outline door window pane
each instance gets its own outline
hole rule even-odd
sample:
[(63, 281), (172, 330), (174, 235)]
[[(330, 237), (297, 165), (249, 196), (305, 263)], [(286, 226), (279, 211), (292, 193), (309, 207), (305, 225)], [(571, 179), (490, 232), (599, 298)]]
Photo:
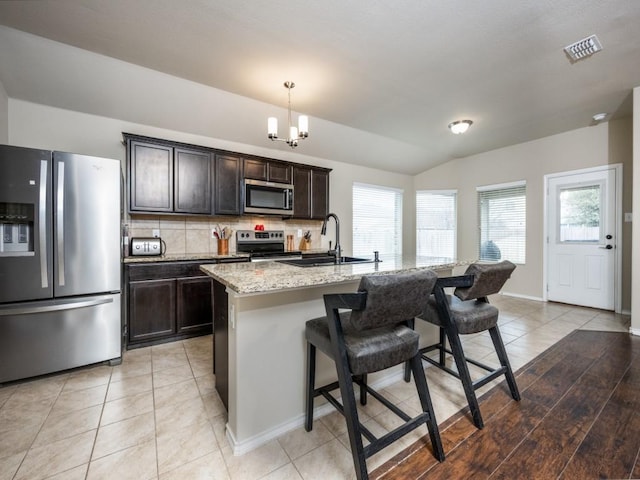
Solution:
[(589, 242), (596, 243), (600, 241), (601, 233), (601, 224), (600, 220), (601, 210), (601, 185), (589, 185), (577, 187), (560, 189), (559, 202), (559, 208), (560, 228), (559, 236), (560, 242), (578, 242), (582, 243)]

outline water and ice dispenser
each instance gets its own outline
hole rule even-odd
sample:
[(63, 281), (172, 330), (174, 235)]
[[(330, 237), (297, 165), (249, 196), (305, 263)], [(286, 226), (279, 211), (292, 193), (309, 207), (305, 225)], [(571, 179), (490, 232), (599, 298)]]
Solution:
[(34, 253), (34, 206), (29, 204), (13, 203), (0, 202), (0, 256), (28, 255)]

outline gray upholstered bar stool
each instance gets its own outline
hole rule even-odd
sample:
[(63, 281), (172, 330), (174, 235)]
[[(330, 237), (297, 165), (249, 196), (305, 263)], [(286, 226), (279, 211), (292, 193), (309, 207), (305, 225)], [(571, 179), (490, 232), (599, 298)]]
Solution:
[[(519, 392), (498, 327), (499, 310), (494, 306), (489, 304), (488, 296), (499, 292), (514, 270), (516, 266), (508, 260), (493, 264), (478, 263), (470, 265), (463, 276), (443, 278), (438, 279), (424, 315), (418, 317), (440, 327), (440, 342), (420, 350), (423, 359), (461, 380), (474, 423), (480, 430), (484, 426), (475, 390), (502, 375), (505, 376), (511, 395), (516, 400), (520, 400)], [(501, 367), (494, 368), (465, 356), (459, 335), (478, 333), (478, 332), (489, 331)], [(472, 381), (467, 363), (468, 362), (489, 372), (478, 380)], [(446, 366), (445, 353), (453, 355), (457, 372)], [(439, 358), (437, 362), (426, 354), (434, 350), (439, 350)], [(455, 287), (453, 296), (446, 294), (444, 288)], [(445, 346), (448, 339), (450, 350)], [(407, 369), (405, 377), (409, 377)]]
[[(436, 274), (429, 270), (416, 272), (362, 277), (357, 293), (324, 295), (326, 316), (307, 321), (305, 333), (307, 341), (307, 379), (306, 430), (311, 432), (313, 421), (313, 407), (315, 397), (322, 395), (345, 416), (357, 479), (368, 479), (366, 459), (406, 434), (423, 424), (427, 424), (434, 455), (440, 461), (445, 460), (438, 428), (419, 352), (418, 334), (406, 325), (423, 311), (436, 280)], [(423, 411), (413, 419), (377, 392), (367, 385), (367, 374), (381, 370), (408, 362), (412, 371)], [(368, 392), (406, 422), (378, 439), (360, 423), (354, 393), (353, 382), (360, 386), (360, 402), (365, 405)], [(316, 347), (336, 363), (338, 382), (315, 388)], [(336, 389), (340, 391), (342, 403), (330, 393)], [(362, 436), (366, 437), (370, 443), (364, 447)]]

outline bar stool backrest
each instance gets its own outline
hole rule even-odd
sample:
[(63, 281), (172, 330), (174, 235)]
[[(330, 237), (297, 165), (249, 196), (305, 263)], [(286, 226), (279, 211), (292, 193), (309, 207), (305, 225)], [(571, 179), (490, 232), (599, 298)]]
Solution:
[(481, 263), (475, 263), (470, 265), (466, 270), (465, 275), (474, 275), (474, 283), (469, 287), (459, 287), (455, 289), (454, 293), (459, 299), (464, 301), (469, 300), (486, 297), (499, 292), (516, 267), (512, 262), (505, 260), (498, 263), (489, 264)]
[(399, 274), (370, 276), (362, 276), (358, 290), (360, 292), (367, 292), (366, 307), (362, 310), (355, 310), (351, 312), (349, 322), (353, 328), (359, 331), (393, 325), (412, 319), (421, 314), (424, 310), (437, 279), (436, 273), (431, 270), (424, 270)]

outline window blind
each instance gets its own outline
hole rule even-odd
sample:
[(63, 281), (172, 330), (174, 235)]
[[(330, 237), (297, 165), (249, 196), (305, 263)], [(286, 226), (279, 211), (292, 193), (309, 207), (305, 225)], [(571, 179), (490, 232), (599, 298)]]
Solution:
[(378, 251), (382, 255), (402, 255), (402, 209), (403, 191), (389, 187), (378, 186), (358, 183), (354, 183), (352, 192), (353, 210), (353, 234), (352, 243), (354, 256), (372, 256), (374, 251)]
[(484, 260), (509, 260), (515, 263), (524, 264), (526, 247), (526, 185), (523, 181), (513, 184), (478, 188), (479, 222), (480, 230), (479, 259)]
[(457, 191), (416, 191), (416, 256), (425, 257), (437, 263), (456, 261), (457, 223)]

